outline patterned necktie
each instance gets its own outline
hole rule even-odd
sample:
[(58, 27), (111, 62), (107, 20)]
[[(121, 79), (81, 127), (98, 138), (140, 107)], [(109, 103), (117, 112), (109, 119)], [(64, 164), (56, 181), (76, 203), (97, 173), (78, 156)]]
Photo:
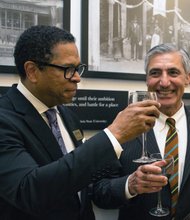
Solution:
[(174, 171), (169, 179), (169, 180), (171, 191), (172, 206), (171, 211), (172, 217), (175, 215), (176, 207), (178, 196), (178, 135), (175, 126), (175, 120), (172, 118), (168, 118), (166, 121), (166, 122), (169, 126), (169, 128), (166, 139), (165, 152), (165, 157), (166, 159), (168, 154), (169, 154), (173, 155), (174, 159)]
[(49, 122), (49, 124), (51, 128), (52, 132), (54, 135), (57, 141), (58, 142), (63, 153), (64, 154), (68, 153), (67, 152), (63, 139), (61, 135), (61, 134), (57, 121), (56, 113), (56, 109), (50, 109), (45, 112), (45, 113)]

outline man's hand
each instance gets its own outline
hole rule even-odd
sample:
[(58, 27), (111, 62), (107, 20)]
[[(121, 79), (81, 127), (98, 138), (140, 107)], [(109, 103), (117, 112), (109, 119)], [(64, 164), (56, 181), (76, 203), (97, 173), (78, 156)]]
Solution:
[(150, 193), (157, 192), (161, 190), (163, 186), (167, 185), (168, 181), (167, 177), (162, 175), (161, 176), (162, 169), (160, 168), (166, 164), (166, 162), (164, 161), (160, 161), (151, 164), (143, 165), (139, 166), (137, 170), (129, 176), (128, 184), (128, 188), (131, 195), (146, 193)]
[(148, 100), (144, 101), (131, 104), (117, 115), (117, 116), (113, 122), (108, 128), (112, 133), (118, 141), (121, 144), (129, 140), (133, 139), (144, 132), (146, 132), (152, 128), (154, 126), (156, 118), (158, 118), (160, 113), (158, 109), (159, 109), (160, 105), (157, 101), (151, 100)]

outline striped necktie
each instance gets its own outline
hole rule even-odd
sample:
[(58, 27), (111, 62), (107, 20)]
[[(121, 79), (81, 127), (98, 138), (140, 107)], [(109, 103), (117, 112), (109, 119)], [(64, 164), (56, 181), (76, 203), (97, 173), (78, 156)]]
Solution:
[(61, 149), (64, 155), (65, 154), (67, 153), (66, 147), (64, 143), (63, 139), (61, 135), (61, 132), (58, 125), (57, 120), (56, 113), (56, 109), (50, 109), (45, 112), (45, 113), (47, 117), (51, 130), (60, 146)]
[(165, 152), (165, 157), (166, 159), (168, 154), (169, 154), (173, 155), (174, 159), (174, 171), (169, 179), (170, 186), (171, 190), (171, 200), (172, 204), (171, 213), (173, 218), (175, 215), (176, 207), (178, 196), (178, 135), (175, 126), (175, 120), (172, 118), (168, 118), (166, 121), (166, 122), (169, 126), (169, 128), (166, 139)]

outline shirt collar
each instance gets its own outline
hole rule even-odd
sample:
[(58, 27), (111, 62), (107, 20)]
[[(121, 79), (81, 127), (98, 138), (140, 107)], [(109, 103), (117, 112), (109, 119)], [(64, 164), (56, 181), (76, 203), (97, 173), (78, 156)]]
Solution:
[[(160, 132), (161, 131), (165, 128), (166, 124), (166, 122), (165, 124), (167, 117), (168, 119), (168, 116), (164, 114), (161, 112), (160, 111), (160, 115), (158, 119), (156, 119), (155, 126), (153, 126), (159, 128)], [(181, 107), (171, 118), (175, 119), (176, 122), (180, 122), (179, 121), (185, 114), (184, 104), (182, 101), (182, 105)]]
[(17, 86), (17, 89), (25, 96), (28, 101), (30, 101), (31, 104), (35, 107), (37, 111), (41, 114), (49, 109), (48, 107), (37, 98), (26, 88), (20, 80), (19, 81), (19, 82)]

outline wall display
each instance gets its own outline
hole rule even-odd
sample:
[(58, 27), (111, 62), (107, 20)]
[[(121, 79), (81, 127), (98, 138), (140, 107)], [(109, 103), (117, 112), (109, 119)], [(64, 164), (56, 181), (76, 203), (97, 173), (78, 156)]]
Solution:
[(84, 0), (82, 3), (82, 55), (83, 60), (88, 66), (88, 70), (83, 77), (107, 78), (139, 80), (145, 80), (144, 65), (144, 56), (149, 49), (158, 44), (165, 42), (173, 43), (185, 49), (190, 53), (190, 22), (189, 11), (190, 1), (182, 0), (110, 0)]
[(9, 0), (1, 0), (0, 5), (0, 39), (0, 73), (15, 73), (16, 69), (14, 65), (14, 60), (13, 55), (15, 43), (22, 32), (31, 26), (40, 24), (43, 25), (50, 25), (59, 27), (63, 27), (68, 30), (70, 30), (70, 0), (24, 0), (26, 1), (20, 0), (11, 1)]
[(78, 116), (83, 129), (88, 130), (98, 130), (103, 129), (109, 125), (120, 111), (124, 109), (128, 104), (128, 92), (126, 91), (120, 91), (100, 90), (78, 90), (76, 95), (73, 100), (73, 103), (69, 104), (66, 105), (73, 110)]

